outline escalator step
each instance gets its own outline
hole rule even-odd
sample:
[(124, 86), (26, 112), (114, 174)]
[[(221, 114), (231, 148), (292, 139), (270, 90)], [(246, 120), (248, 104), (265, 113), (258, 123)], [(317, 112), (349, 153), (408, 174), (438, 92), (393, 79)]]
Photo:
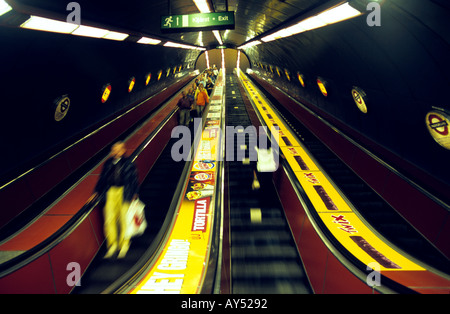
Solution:
[(281, 230), (256, 230), (249, 233), (246, 231), (242, 231), (236, 230), (231, 234), (231, 238), (233, 245), (239, 245), (248, 244), (255, 245), (270, 244), (274, 243), (281, 244), (291, 243), (291, 237), (288, 233)]
[(283, 261), (272, 261), (260, 260), (259, 262), (255, 262), (249, 263), (250, 262), (241, 263), (232, 261), (233, 268), (232, 272), (233, 278), (248, 279), (252, 279), (256, 278), (260, 279), (267, 278), (303, 278), (304, 274), (296, 261), (291, 261), (287, 260)]
[(311, 292), (302, 285), (298, 284), (298, 280), (279, 278), (281, 279), (266, 279), (262, 285), (262, 282), (237, 281), (233, 281), (233, 292), (237, 294), (306, 294)]
[(285, 259), (297, 259), (298, 255), (297, 251), (290, 245), (263, 245), (259, 246), (249, 245), (232, 245), (232, 251), (233, 261), (242, 260), (246, 262), (261, 259), (269, 260), (268, 259), (274, 260), (279, 259), (281, 255)]
[(286, 227), (285, 221), (281, 219), (273, 218), (271, 218), (263, 219), (261, 223), (253, 223), (250, 221), (245, 221), (241, 219), (235, 219), (231, 218), (230, 221), (232, 228), (231, 226), (232, 231), (239, 230), (255, 230), (253, 229), (260, 230), (281, 230)]

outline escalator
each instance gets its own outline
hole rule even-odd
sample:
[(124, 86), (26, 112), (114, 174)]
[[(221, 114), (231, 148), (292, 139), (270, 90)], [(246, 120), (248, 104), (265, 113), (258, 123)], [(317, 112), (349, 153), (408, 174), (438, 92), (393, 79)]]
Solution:
[[(273, 97), (262, 88), (260, 88), (264, 95), (274, 106), (273, 108), (292, 130), (318, 162), (324, 170), (369, 224), (389, 241), (401, 249), (417, 259), (442, 272), (450, 274), (450, 261), (440, 252), (406, 221), (386, 202), (375, 192), (356, 174), (343, 162), (324, 144)], [(254, 84), (260, 87), (256, 81), (252, 80)]]
[(73, 289), (72, 294), (87, 294), (114, 293), (126, 281), (133, 275), (133, 270), (137, 272), (143, 263), (157, 251), (160, 234), (164, 233), (166, 218), (170, 213), (169, 212), (173, 198), (177, 196), (177, 188), (180, 178), (183, 178), (184, 161), (178, 162), (174, 161), (171, 155), (171, 149), (173, 145), (178, 139), (172, 138), (168, 143), (162, 152), (147, 176), (140, 186), (139, 197), (146, 205), (145, 214), (148, 226), (144, 234), (133, 239), (129, 250), (126, 256), (120, 259), (115, 258), (107, 259), (103, 259), (106, 252), (105, 244), (101, 249), (81, 279), (81, 284)]
[[(286, 294), (291, 293), (299, 294), (312, 292), (282, 207), (271, 178), (271, 174), (258, 173), (260, 188), (254, 190), (252, 186), (256, 165), (254, 161), (248, 162), (232, 159), (236, 161), (226, 160), (226, 167), (228, 182), (229, 210), (231, 270), (231, 294), (246, 293)], [(226, 126), (231, 127), (241, 127), (245, 128), (252, 125), (243, 99), (238, 87), (238, 78), (233, 74), (226, 74)], [(250, 144), (258, 135), (254, 133), (247, 133), (245, 141), (246, 157), (249, 157)], [(230, 136), (235, 136), (233, 132), (227, 132), (226, 139), (227, 143), (234, 142), (234, 152), (241, 148), (236, 145), (241, 144)]]

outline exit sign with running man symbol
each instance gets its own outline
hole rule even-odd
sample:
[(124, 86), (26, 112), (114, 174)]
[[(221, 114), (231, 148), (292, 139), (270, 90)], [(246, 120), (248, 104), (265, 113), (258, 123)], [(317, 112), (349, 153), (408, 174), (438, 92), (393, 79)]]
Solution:
[(204, 13), (181, 15), (170, 15), (161, 17), (161, 31), (169, 32), (170, 31), (184, 31), (182, 32), (190, 31), (209, 30), (213, 30), (234, 29), (235, 25), (235, 19), (234, 12), (214, 12), (212, 13)]

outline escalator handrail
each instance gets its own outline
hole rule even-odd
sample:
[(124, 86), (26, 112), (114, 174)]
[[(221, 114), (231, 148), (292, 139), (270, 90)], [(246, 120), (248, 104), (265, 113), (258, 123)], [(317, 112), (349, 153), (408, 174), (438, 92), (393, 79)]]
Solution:
[[(169, 207), (166, 217), (158, 233), (150, 246), (142, 255), (138, 262), (133, 265), (128, 271), (115, 281), (108, 286), (102, 293), (106, 294), (117, 293), (115, 294), (126, 293), (133, 288), (133, 284), (141, 280), (146, 273), (146, 270), (152, 266), (159, 255), (168, 239), (168, 233), (174, 223), (176, 218), (174, 214), (180, 205), (182, 200), (182, 193), (184, 189), (186, 180), (195, 158), (191, 158), (185, 165), (175, 190), (174, 196)], [(194, 156), (195, 152), (195, 145), (192, 145), (190, 151), (190, 156)], [(196, 135), (201, 137), (201, 133)], [(192, 142), (196, 144), (196, 139)]]
[[(182, 194), (184, 187), (184, 179), (188, 176), (193, 160), (185, 164), (178, 183), (176, 187), (174, 195), (163, 223), (149, 248), (145, 251), (136, 263), (125, 273), (103, 290), (101, 294), (119, 294), (128, 292), (128, 290), (133, 288), (133, 284), (141, 279), (141, 277), (145, 275), (145, 270), (153, 263), (158, 254), (162, 250), (167, 239), (170, 228), (173, 224), (175, 219), (174, 215), (181, 201), (177, 196)], [(193, 153), (193, 149), (191, 146), (191, 156)]]
[[(314, 206), (311, 201), (306, 192), (297, 179), (291, 167), (285, 158), (280, 158), (280, 165), (285, 172), (309, 220), (313, 226), (316, 232), (330, 252), (339, 260), (339, 262), (359, 279), (365, 283), (367, 277), (366, 268), (367, 266), (360, 261), (337, 240), (321, 220), (314, 208)], [(375, 288), (374, 289), (382, 293), (393, 293), (416, 294), (417, 292), (394, 281), (380, 273), (384, 284)], [(255, 107), (255, 112), (262, 125), (266, 125), (264, 120), (258, 110)], [(267, 135), (270, 139), (271, 134), (269, 129), (267, 129)], [(254, 106), (252, 101), (251, 100), (252, 106)], [(281, 150), (279, 155), (282, 155)]]
[[(0, 278), (1, 278), (11, 273), (32, 262), (36, 259), (48, 252), (61, 242), (77, 228), (89, 215), (101, 201), (105, 197), (105, 193), (98, 195), (89, 202), (84, 205), (75, 215), (53, 234), (39, 244), (27, 251), (1, 264), (0, 265)], [(134, 151), (130, 156), (133, 163), (139, 155), (157, 134), (177, 111), (179, 108), (175, 108), (165, 118)]]
[[(226, 124), (226, 119), (225, 100), (224, 96), (226, 91), (226, 78), (225, 69), (221, 70), (223, 87), (222, 96), (222, 101), (221, 122), (219, 127), (222, 131), (220, 140), (219, 157), (217, 162), (216, 183), (214, 197), (214, 224), (213, 222), (212, 237), (213, 241), (211, 242), (209, 256), (209, 262), (205, 276), (204, 283), (201, 290), (201, 294), (220, 294), (222, 261), (223, 241), (223, 236), (224, 194), (224, 173), (225, 165), (223, 161), (223, 156), (221, 156), (225, 151), (225, 135), (223, 131)], [(215, 88), (212, 93), (214, 95)]]
[[(17, 225), (13, 223), (12, 227), (7, 225), (0, 229), (0, 244), (5, 243), (14, 237), (32, 224), (39, 217), (45, 214), (46, 210), (40, 210), (40, 207), (48, 206), (47, 201), (49, 195), (57, 190), (57, 187), (63, 186), (69, 177), (79, 176), (80, 171), (86, 171), (85, 169), (92, 160), (102, 158), (103, 152), (112, 142), (111, 142), (94, 153), (77, 168), (72, 170), (68, 173), (66, 178), (59, 182), (54, 186), (47, 190), (41, 195), (37, 195), (33, 205), (32, 203), (9, 222), (16, 221)], [(76, 141), (44, 161), (4, 184), (0, 183), (0, 192), (12, 186), (20, 180), (27, 180), (26, 177), (41, 168), (55, 160), (63, 154), (68, 152), (76, 146), (92, 137), (119, 120), (157, 96), (167, 88), (152, 94), (143, 100), (135, 103), (129, 107), (124, 109), (116, 116), (101, 126)], [(146, 113), (141, 117), (135, 120), (129, 130), (137, 127), (150, 116), (159, 111), (172, 98), (168, 98), (163, 102), (157, 105)], [(191, 75), (196, 75), (184, 85), (190, 84), (197, 77), (198, 73), (194, 71), (173, 82), (173, 84), (178, 84), (184, 80), (188, 80)], [(19, 220), (21, 216), (28, 213), (34, 213), (32, 218), (25, 218), (23, 223)], [(127, 135), (128, 130), (121, 133), (118, 137), (118, 139)], [(43, 200), (46, 205), (39, 204), (36, 208), (35, 204)]]
[(272, 86), (280, 92), (319, 120), (341, 136), (350, 142), (359, 149), (385, 167), (394, 173), (403, 180), (412, 186), (416, 189), (448, 211), (450, 211), (450, 204), (441, 199), (405, 175), (394, 167), (354, 140), (344, 132), (339, 129), (320, 115), (303, 104), (288, 94), (277, 86), (272, 84)]
[[(86, 135), (72, 143), (68, 146), (64, 148), (50, 157), (24, 172), (13, 179), (7, 182), (0, 186), (0, 190), (1, 190), (13, 184), (19, 180), (23, 177), (31, 173), (44, 166), (64, 153), (77, 145), (82, 142), (93, 136), (109, 125), (120, 119), (127, 114), (132, 111), (136, 109), (144, 103), (157, 96), (159, 93), (154, 93), (148, 97), (127, 109), (121, 113), (98, 128), (92, 131)], [(174, 83), (180, 82), (182, 78), (181, 78)]]
[[(105, 293), (127, 293), (131, 291), (137, 283), (141, 281), (156, 262), (169, 239), (169, 232), (173, 226), (176, 218), (174, 214), (181, 205), (184, 197), (183, 193), (189, 174), (194, 162), (194, 157), (202, 136), (202, 132), (194, 132), (195, 137), (190, 150), (190, 160), (186, 163), (177, 185), (174, 195), (164, 222), (151, 246), (145, 252), (136, 264), (131, 267), (128, 271), (102, 292)], [(222, 250), (221, 241), (221, 234), (222, 230), (221, 226), (222, 216), (215, 214), (215, 221), (213, 224), (212, 237), (217, 240), (212, 244), (208, 252), (214, 251), (218, 252), (209, 258), (209, 264), (206, 276), (213, 278), (203, 285), (200, 293), (210, 293), (217, 289), (218, 277), (218, 273), (221, 267), (221, 254)], [(219, 197), (216, 197), (214, 204), (220, 208), (220, 213), (223, 212), (222, 192)], [(223, 162), (217, 163), (219, 171), (223, 171)], [(206, 123), (206, 118), (202, 122), (202, 131)], [(222, 181), (216, 177), (216, 182)], [(204, 112), (208, 112), (207, 107)], [(218, 207), (215, 207), (216, 212)], [(216, 194), (218, 189), (216, 188)]]

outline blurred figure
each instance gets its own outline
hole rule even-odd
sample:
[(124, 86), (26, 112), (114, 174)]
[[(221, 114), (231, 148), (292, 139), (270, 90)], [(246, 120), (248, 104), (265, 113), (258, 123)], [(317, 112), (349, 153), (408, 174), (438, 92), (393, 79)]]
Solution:
[(91, 201), (96, 195), (100, 195), (106, 192), (106, 202), (104, 208), (104, 233), (106, 238), (107, 248), (107, 252), (104, 258), (110, 258), (119, 250), (118, 258), (122, 258), (126, 255), (130, 245), (130, 239), (125, 236), (127, 226), (126, 215), (132, 200), (138, 197), (138, 178), (136, 168), (129, 158), (125, 156), (126, 150), (125, 142), (117, 142), (111, 147), (110, 157), (106, 160), (93, 194), (90, 199)]
[(187, 96), (186, 92), (183, 90), (181, 93), (182, 97), (178, 101), (177, 105), (179, 108), (179, 123), (180, 125), (189, 126), (190, 120), (190, 111), (193, 104), (193, 99)]
[(216, 80), (218, 76), (219, 72), (215, 64), (213, 67), (213, 72), (214, 80)]
[(196, 88), (192, 87), (188, 89), (187, 97), (189, 97), (192, 101), (192, 105), (190, 113), (190, 122), (192, 122), (194, 117), (196, 117), (197, 109), (196, 111), (195, 93)]
[(209, 96), (210, 96), (213, 90), (214, 86), (214, 84), (211, 78), (212, 77), (208, 77), (207, 83), (206, 85), (206, 89)]
[(203, 111), (205, 107), (209, 102), (209, 97), (207, 92), (202, 84), (199, 85), (199, 90), (196, 96), (196, 100), (197, 110), (198, 117), (202, 117)]

